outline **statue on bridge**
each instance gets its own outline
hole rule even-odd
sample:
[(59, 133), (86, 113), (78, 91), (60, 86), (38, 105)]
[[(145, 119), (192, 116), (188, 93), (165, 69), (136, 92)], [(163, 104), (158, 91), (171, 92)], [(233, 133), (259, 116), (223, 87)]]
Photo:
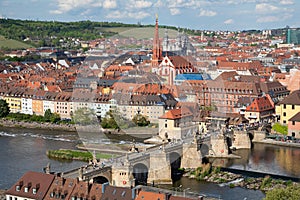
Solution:
[(133, 145), (132, 143), (130, 150), (129, 148), (129, 152), (133, 153), (134, 152), (140, 153), (139, 152), (138, 147), (137, 149), (135, 145), (135, 141), (133, 138)]

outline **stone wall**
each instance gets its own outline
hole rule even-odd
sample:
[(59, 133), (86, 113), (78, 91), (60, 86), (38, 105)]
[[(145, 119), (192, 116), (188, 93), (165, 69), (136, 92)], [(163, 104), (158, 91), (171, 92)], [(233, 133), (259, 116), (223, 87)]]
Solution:
[(251, 147), (251, 143), (248, 133), (245, 131), (234, 131), (234, 139), (233, 137), (232, 147), (235, 147), (237, 149), (250, 149)]

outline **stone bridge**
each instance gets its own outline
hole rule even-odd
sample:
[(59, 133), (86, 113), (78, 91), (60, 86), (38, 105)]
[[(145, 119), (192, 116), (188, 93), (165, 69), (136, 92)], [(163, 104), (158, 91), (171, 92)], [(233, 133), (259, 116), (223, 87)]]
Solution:
[(138, 152), (132, 152), (128, 153), (124, 156), (117, 157), (111, 162), (105, 163), (105, 166), (94, 166), (90, 165), (66, 172), (62, 173), (64, 177), (71, 177), (73, 178), (78, 177), (82, 180), (99, 183), (110, 182), (111, 185), (126, 187), (134, 186), (137, 182), (139, 184), (168, 183), (172, 183), (172, 179), (179, 173), (178, 168), (196, 168), (202, 165), (202, 155), (199, 149), (199, 144), (191, 139), (188, 142), (174, 142), (156, 146), (146, 149), (146, 151)]
[[(215, 134), (210, 137), (200, 141), (192, 138), (179, 142), (173, 142), (148, 148), (141, 152), (130, 152), (123, 156), (118, 157), (110, 161), (105, 163), (105, 166), (95, 166), (89, 165), (78, 169), (63, 173), (63, 177), (79, 177), (79, 179), (92, 182), (103, 183), (108, 182), (112, 185), (126, 187), (134, 186), (136, 184), (153, 184), (162, 183), (169, 184), (180, 173), (179, 168), (196, 168), (202, 165), (203, 158), (220, 158), (227, 159), (229, 152), (229, 146), (224, 135), (220, 134)], [(244, 143), (250, 139), (246, 132), (239, 131), (235, 133), (236, 137), (233, 143), (237, 148), (239, 143), (241, 148), (249, 148), (249, 143)], [(256, 135), (254, 138), (258, 138)]]

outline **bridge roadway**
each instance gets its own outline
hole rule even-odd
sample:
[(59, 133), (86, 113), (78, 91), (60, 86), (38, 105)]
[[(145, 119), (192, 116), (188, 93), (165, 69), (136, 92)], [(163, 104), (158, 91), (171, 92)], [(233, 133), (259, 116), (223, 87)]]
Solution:
[(193, 141), (193, 137), (190, 136), (181, 141), (171, 142), (164, 144), (156, 145), (152, 147), (147, 148), (146, 151), (144, 151), (137, 153), (130, 153), (130, 152), (125, 155), (120, 156), (113, 159), (110, 159), (96, 165), (91, 164), (83, 166), (80, 168), (73, 169), (62, 173), (62, 176), (68, 178), (75, 178), (79, 177), (80, 171), (82, 168), (82, 176), (87, 178), (92, 177), (96, 174), (99, 174), (104, 172), (112, 168), (113, 164), (115, 166), (119, 166), (124, 165), (125, 162), (133, 163), (134, 164), (149, 158), (150, 154), (154, 154), (158, 153), (164, 149), (165, 152), (170, 152), (182, 148), (183, 143), (190, 143)]

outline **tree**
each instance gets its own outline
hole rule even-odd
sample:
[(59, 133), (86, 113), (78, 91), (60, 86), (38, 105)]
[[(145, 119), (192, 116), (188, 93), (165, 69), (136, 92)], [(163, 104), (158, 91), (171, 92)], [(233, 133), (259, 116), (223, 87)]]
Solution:
[(88, 125), (97, 123), (97, 119), (96, 115), (92, 109), (85, 107), (81, 108), (80, 108), (75, 111), (72, 117), (74, 122), (77, 124), (84, 125)]
[(50, 116), (50, 121), (53, 123), (59, 122), (61, 119), (59, 114), (57, 113), (52, 113), (51, 118)]
[(47, 109), (44, 114), (44, 119), (46, 122), (50, 122), (51, 121), (52, 113), (50, 109)]
[(286, 188), (281, 188), (273, 189), (267, 192), (265, 200), (280, 200), (284, 199), (291, 200), (299, 200), (300, 198), (300, 186), (298, 185), (291, 185), (293, 186), (289, 186)]
[(133, 118), (132, 121), (138, 126), (147, 126), (151, 123), (150, 122), (147, 118), (147, 117), (140, 114), (136, 114)]
[(1, 99), (0, 102), (0, 118), (6, 117), (10, 112), (10, 109), (8, 104), (5, 100)]

